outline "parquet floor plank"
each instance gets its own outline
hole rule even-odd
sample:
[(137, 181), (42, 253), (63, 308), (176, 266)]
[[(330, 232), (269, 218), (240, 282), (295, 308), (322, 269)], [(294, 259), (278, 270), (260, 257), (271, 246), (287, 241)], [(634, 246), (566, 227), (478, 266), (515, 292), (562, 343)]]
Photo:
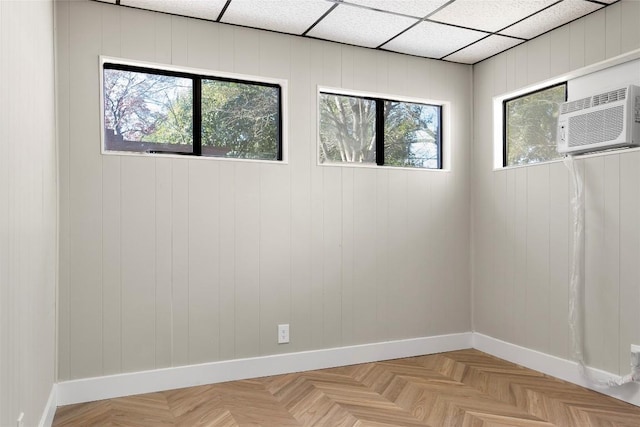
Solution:
[(57, 408), (54, 420), (54, 425), (67, 426), (94, 425), (99, 426), (107, 425), (111, 417), (111, 400), (109, 400), (70, 405)]
[(291, 427), (314, 426), (347, 427), (508, 427), (640, 427), (640, 408), (499, 359), (475, 350), (453, 352), (247, 380), (187, 388), (67, 406), (58, 408), (53, 426), (76, 426), (135, 427), (154, 426), (245, 427), (256, 426)]

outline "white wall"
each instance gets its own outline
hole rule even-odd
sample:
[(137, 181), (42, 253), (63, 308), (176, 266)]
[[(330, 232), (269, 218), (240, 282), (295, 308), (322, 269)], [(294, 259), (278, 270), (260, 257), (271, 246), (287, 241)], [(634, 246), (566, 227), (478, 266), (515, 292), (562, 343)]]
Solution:
[(0, 426), (13, 426), (21, 412), (25, 414), (24, 425), (33, 426), (39, 421), (55, 379), (55, 325), (57, 194), (54, 112), (53, 1), (0, 1)]
[[(219, 360), (467, 331), (470, 327), (469, 267), (469, 174), (471, 126), (471, 67), (417, 58), (86, 1), (58, 1), (57, 12), (60, 163), (60, 247), (59, 380), (63, 380)], [(104, 155), (100, 154), (98, 59), (99, 54), (138, 60), (289, 79), (289, 164), (278, 164)], [(451, 101), (451, 172), (316, 166), (316, 85)], [(291, 344), (276, 345), (276, 324), (291, 323)]]
[[(473, 287), (474, 327), (476, 331), (522, 346), (569, 359), (569, 338), (567, 314), (571, 227), (568, 174), (562, 161), (493, 171), (492, 97), (527, 86), (636, 49), (640, 48), (640, 1), (624, 0), (474, 66), (474, 135), (472, 171)], [(589, 365), (615, 373), (627, 373), (629, 369), (629, 343), (640, 343), (640, 226), (638, 222), (640, 215), (640, 152), (634, 151), (594, 157), (578, 161), (585, 172), (586, 215), (586, 359)]]

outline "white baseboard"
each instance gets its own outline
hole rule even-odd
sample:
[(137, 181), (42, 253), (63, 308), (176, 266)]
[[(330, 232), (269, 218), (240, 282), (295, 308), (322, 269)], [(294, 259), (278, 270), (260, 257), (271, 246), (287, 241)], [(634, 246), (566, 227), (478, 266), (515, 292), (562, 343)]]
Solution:
[[(500, 358), (549, 375), (602, 393), (640, 407), (640, 383), (631, 383), (616, 387), (600, 387), (591, 383), (581, 375), (577, 363), (575, 362), (516, 345), (478, 333), (473, 333), (472, 347), (476, 349)], [(609, 379), (613, 374), (594, 368), (587, 368), (591, 376), (595, 379)]]
[[(589, 388), (640, 407), (640, 383), (631, 383), (620, 387), (602, 388), (589, 383), (580, 373), (575, 362), (516, 345), (478, 333), (463, 333), (308, 351), (208, 363), (60, 382), (54, 386), (39, 426), (50, 426), (57, 406), (65, 405), (193, 386), (340, 366), (443, 352), (469, 348), (474, 348), (497, 357), (581, 386)], [(612, 374), (593, 368), (588, 368), (594, 378), (609, 378)]]
[(48, 427), (52, 426), (56, 410), (58, 405), (57, 396), (57, 384), (53, 384), (50, 394), (45, 407), (40, 421), (37, 427)]
[(216, 362), (91, 378), (60, 382), (57, 386), (55, 397), (59, 406), (125, 396), (228, 381), (259, 377), (363, 363), (471, 348), (472, 344), (472, 333), (463, 333), (394, 341), (318, 350)]

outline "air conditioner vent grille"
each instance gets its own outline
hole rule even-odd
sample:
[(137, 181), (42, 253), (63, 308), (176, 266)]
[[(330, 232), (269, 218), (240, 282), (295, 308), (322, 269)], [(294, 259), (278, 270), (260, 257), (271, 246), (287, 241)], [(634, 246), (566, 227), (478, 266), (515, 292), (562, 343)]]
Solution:
[(565, 114), (584, 109), (590, 107), (591, 97), (578, 100), (562, 104), (561, 109), (561, 114)]
[(607, 141), (615, 140), (622, 133), (624, 126), (624, 107), (621, 105), (601, 110), (592, 112), (569, 118), (569, 127), (571, 135), (567, 144), (571, 147), (601, 143)]
[(623, 88), (611, 91), (574, 101), (562, 104), (560, 114), (565, 114), (581, 110), (588, 108), (613, 102), (625, 100), (626, 96), (627, 88)]
[(620, 100), (624, 100), (626, 96), (626, 88), (620, 89), (593, 96), (592, 106), (603, 105), (611, 102), (615, 102)]

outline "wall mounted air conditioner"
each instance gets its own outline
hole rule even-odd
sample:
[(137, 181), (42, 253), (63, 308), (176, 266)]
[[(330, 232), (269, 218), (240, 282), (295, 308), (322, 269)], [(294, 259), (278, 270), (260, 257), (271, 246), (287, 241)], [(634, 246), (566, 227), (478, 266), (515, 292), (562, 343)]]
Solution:
[(620, 147), (640, 145), (640, 87), (631, 85), (626, 87), (602, 93), (578, 100), (562, 103), (560, 107), (557, 132), (557, 152), (562, 153), (581, 153)]

